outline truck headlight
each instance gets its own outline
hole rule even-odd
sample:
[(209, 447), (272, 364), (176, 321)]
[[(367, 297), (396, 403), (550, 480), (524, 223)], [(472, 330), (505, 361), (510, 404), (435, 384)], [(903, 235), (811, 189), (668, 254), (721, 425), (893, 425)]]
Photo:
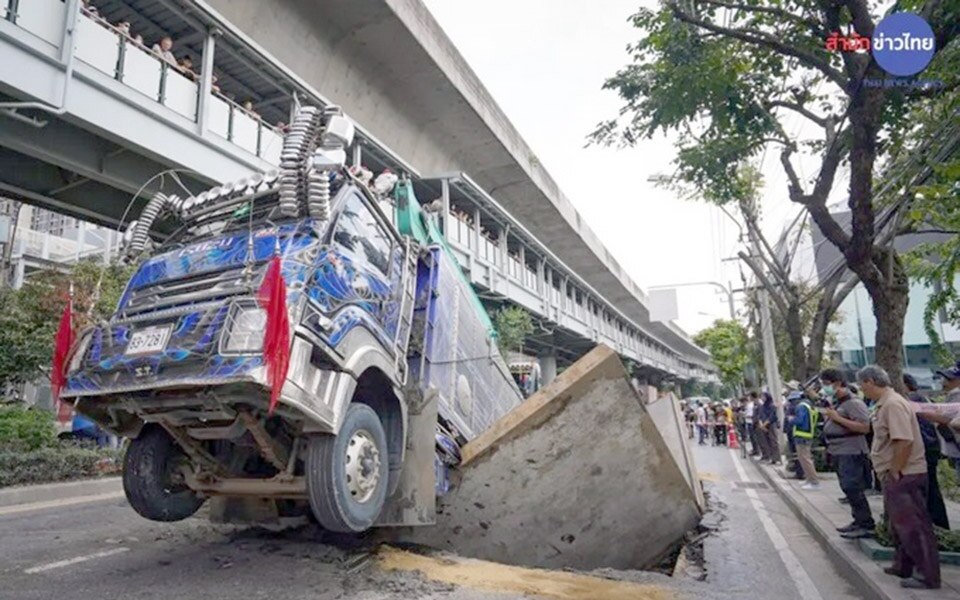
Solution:
[(249, 307), (236, 309), (228, 334), (228, 338), (224, 347), (225, 352), (256, 352), (262, 349), (264, 333), (266, 324), (266, 313), (262, 308)]

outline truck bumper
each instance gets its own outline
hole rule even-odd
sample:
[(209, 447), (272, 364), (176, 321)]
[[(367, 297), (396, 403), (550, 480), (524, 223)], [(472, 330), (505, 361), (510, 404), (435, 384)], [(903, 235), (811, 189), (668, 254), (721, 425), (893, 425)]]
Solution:
[[(65, 390), (61, 397), (75, 404), (78, 411), (90, 417), (107, 429), (115, 429), (105, 416), (110, 413), (104, 408), (118, 401), (136, 413), (151, 413), (154, 418), (158, 413), (151, 404), (151, 396), (158, 391), (163, 397), (195, 395), (202, 391), (213, 391), (215, 396), (225, 404), (235, 401), (268, 405), (269, 395), (265, 367), (258, 366), (242, 373), (217, 377), (201, 376), (139, 382), (126, 382), (121, 385)], [(310, 363), (314, 345), (299, 337), (294, 337), (288, 374), (281, 392), (279, 414), (300, 417), (304, 421), (303, 432), (308, 433), (322, 432), (337, 433), (342, 417), (339, 410), (352, 395), (356, 386), (356, 380), (350, 372), (319, 368)], [(242, 395), (217, 393), (216, 388), (242, 388)]]

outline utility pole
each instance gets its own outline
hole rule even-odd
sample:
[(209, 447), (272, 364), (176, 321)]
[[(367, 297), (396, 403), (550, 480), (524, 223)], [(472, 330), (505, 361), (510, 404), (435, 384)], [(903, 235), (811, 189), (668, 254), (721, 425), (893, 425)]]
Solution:
[(0, 259), (0, 288), (10, 287), (12, 278), (11, 271), (13, 248), (16, 239), (16, 235), (19, 222), (20, 213), (23, 206), (22, 202), (7, 199), (6, 201), (10, 203), (11, 210), (10, 221), (10, 226), (7, 238), (4, 242), (2, 256)]
[[(783, 404), (781, 394), (782, 389), (780, 380), (773, 328), (771, 317), (768, 291), (760, 285), (758, 291), (758, 297), (760, 312), (761, 337), (765, 374), (768, 390), (772, 396), (778, 412), (779, 422), (783, 424)], [(755, 234), (751, 229), (749, 233), (752, 252), (756, 255), (760, 255), (761, 250)]]

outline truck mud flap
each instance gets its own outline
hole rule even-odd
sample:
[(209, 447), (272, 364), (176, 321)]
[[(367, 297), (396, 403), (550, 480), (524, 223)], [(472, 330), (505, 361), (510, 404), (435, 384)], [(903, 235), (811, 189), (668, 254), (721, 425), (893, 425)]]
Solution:
[(611, 349), (600, 345), (558, 376), (555, 381), (520, 404), (463, 448), (463, 463), (453, 477), (453, 489), (439, 500), (436, 526), (394, 530), (394, 541), (420, 544), (471, 557), (533, 567), (591, 569), (605, 567), (628, 569), (649, 567), (679, 545), (685, 532), (695, 526), (701, 515), (696, 494), (688, 482), (697, 478), (675, 458), (659, 429), (630, 383), (618, 355)]
[(376, 526), (431, 525), (436, 522), (436, 473), (435, 468), (436, 446), (436, 432), (439, 396), (435, 388), (430, 388), (424, 393), (412, 389), (406, 396), (408, 407), (408, 425), (407, 446), (399, 483), (394, 493), (387, 499)]

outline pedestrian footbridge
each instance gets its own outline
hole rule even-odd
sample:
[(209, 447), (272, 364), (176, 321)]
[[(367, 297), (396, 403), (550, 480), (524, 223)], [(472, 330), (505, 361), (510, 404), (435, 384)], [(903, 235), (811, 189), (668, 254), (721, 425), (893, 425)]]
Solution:
[(538, 329), (526, 344), (539, 355), (547, 378), (601, 341), (637, 364), (636, 375), (654, 382), (664, 378), (715, 380), (709, 356), (672, 323), (651, 323), (644, 293), (626, 275), (547, 174), (419, 0), (213, 0), (0, 0), (0, 194), (116, 228), (157, 189), (182, 194), (278, 166), (283, 130), (296, 104), (340, 104), (359, 126), (351, 161), (377, 172), (385, 168), (409, 174), (421, 201), (432, 205), (441, 228), (485, 301), (518, 303), (534, 315)]

